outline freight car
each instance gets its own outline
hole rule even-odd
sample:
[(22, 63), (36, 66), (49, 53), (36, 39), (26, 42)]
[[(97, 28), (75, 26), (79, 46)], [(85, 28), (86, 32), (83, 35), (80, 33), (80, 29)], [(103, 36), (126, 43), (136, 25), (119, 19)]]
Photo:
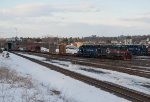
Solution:
[(41, 51), (41, 47), (37, 44), (31, 44), (33, 45), (29, 45), (26, 47), (26, 51), (35, 52), (40, 52)]
[(147, 50), (148, 48), (147, 53), (148, 51), (148, 56), (150, 56), (150, 46), (148, 46)]
[(79, 47), (79, 52), (78, 50), (77, 56), (82, 57), (88, 57), (103, 58), (107, 58), (116, 59), (120, 59), (127, 60), (132, 58), (132, 56), (130, 52), (128, 51), (126, 46), (122, 45), (83, 45)]

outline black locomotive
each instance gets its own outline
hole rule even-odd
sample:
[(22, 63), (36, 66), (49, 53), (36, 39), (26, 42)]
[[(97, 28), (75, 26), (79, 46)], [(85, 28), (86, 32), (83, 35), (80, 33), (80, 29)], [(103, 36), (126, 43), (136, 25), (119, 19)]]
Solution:
[(128, 60), (129, 58), (129, 61), (132, 57), (132, 54), (128, 51), (127, 46), (123, 45), (83, 45), (79, 47), (79, 52), (78, 50), (77, 56), (82, 57), (89, 57), (100, 58), (104, 58), (119, 59)]
[(148, 53), (149, 47), (146, 45), (125, 45), (130, 53), (132, 53), (132, 55), (141, 56), (145, 56), (149, 55), (149, 51)]

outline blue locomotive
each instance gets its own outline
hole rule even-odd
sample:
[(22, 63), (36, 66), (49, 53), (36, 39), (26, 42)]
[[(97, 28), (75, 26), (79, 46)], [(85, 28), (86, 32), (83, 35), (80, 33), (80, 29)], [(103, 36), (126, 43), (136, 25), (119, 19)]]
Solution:
[(129, 58), (129, 61), (132, 57), (131, 53), (127, 50), (127, 46), (123, 45), (83, 45), (79, 47), (79, 52), (78, 50), (77, 56), (82, 57), (89, 57), (100, 58), (104, 58), (119, 59), (128, 60)]
[(149, 47), (145, 45), (126, 45), (127, 48), (130, 53), (132, 53), (132, 55), (141, 56), (147, 56), (148, 55), (148, 51)]

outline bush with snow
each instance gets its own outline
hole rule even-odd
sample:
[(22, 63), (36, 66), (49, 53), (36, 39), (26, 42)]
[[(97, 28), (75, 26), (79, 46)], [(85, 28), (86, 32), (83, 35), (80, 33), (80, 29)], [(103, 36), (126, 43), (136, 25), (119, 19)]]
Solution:
[(19, 74), (14, 70), (10, 70), (6, 68), (0, 68), (0, 102), (76, 102), (71, 99), (66, 99), (65, 95), (64, 95), (59, 91), (53, 88), (49, 85), (45, 85), (42, 83), (38, 83), (37, 81), (33, 80), (31, 76), (30, 75), (22, 76), (21, 77), (21, 73)]

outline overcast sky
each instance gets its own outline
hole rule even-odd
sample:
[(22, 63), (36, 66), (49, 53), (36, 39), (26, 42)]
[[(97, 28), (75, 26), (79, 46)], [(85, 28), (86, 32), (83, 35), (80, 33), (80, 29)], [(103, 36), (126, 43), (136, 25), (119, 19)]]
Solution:
[(130, 35), (139, 35), (150, 34), (150, 0), (0, 0), (0, 37), (10, 37), (14, 36), (33, 37), (55, 36), (62, 37), (81, 37), (93, 35), (102, 36), (107, 36)]

